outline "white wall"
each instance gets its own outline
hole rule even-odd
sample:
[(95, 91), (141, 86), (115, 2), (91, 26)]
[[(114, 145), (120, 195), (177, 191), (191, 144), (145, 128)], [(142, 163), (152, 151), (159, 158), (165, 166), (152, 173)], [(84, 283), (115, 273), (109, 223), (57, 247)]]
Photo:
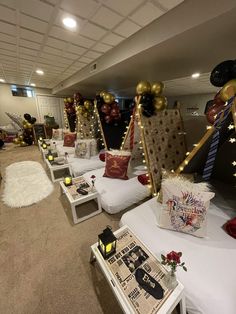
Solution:
[[(11, 85), (7, 84), (1, 84), (0, 82), (0, 125), (4, 125), (9, 123), (11, 121), (10, 120), (5, 113), (5, 112), (16, 113), (22, 116), (22, 118), (25, 113), (29, 113), (29, 114), (37, 119), (38, 119), (36, 104), (36, 97), (29, 98), (27, 97), (22, 97), (12, 96), (11, 89)], [(44, 94), (51, 95), (51, 90), (49, 89), (34, 88), (35, 93), (38, 94)]]

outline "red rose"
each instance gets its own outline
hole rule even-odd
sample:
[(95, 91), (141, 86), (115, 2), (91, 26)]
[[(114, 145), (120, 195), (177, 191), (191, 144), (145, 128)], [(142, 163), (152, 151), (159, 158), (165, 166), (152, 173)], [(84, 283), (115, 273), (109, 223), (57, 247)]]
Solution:
[(182, 256), (178, 253), (174, 251), (170, 251), (172, 252), (168, 253), (166, 257), (168, 261), (172, 261), (178, 263), (176, 264), (180, 263), (180, 256)]
[(91, 179), (95, 179), (96, 177), (97, 176), (93, 175), (92, 174)]

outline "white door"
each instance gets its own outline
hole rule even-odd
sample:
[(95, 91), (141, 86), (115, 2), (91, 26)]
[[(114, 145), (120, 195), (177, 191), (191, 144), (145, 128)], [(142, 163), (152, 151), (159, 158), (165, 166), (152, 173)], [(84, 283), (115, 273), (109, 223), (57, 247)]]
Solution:
[(46, 115), (53, 116), (55, 119), (56, 123), (58, 123), (60, 128), (64, 127), (63, 107), (63, 99), (58, 97), (42, 95), (36, 95), (37, 103), (37, 108), (39, 120), (40, 123), (44, 123), (44, 116)]

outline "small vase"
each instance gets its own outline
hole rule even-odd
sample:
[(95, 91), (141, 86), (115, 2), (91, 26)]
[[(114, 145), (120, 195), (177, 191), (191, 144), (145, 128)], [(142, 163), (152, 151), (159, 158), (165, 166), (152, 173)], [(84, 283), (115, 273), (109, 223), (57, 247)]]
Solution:
[(177, 282), (175, 271), (172, 270), (168, 272), (165, 276), (164, 280), (166, 287), (170, 290), (171, 290), (175, 289), (178, 284), (178, 280)]

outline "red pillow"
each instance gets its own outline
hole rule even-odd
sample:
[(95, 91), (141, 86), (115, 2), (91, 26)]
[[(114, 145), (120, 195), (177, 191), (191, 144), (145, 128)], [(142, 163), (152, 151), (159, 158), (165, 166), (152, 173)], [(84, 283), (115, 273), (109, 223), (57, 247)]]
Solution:
[(106, 163), (105, 172), (103, 176), (106, 177), (115, 178), (119, 179), (128, 180), (127, 172), (129, 161), (131, 156), (114, 155), (107, 153), (106, 152), (105, 157)]
[(64, 142), (63, 146), (69, 147), (73, 147), (75, 146), (76, 134), (77, 133), (66, 133), (64, 136)]
[(146, 185), (149, 184), (149, 178), (148, 174), (140, 174), (142, 175), (138, 175), (138, 180), (142, 185)]
[(100, 152), (99, 157), (99, 159), (103, 162), (105, 162), (105, 152)]
[(227, 222), (225, 222), (227, 223), (223, 226), (227, 233), (231, 236), (236, 239), (236, 217), (232, 219)]

